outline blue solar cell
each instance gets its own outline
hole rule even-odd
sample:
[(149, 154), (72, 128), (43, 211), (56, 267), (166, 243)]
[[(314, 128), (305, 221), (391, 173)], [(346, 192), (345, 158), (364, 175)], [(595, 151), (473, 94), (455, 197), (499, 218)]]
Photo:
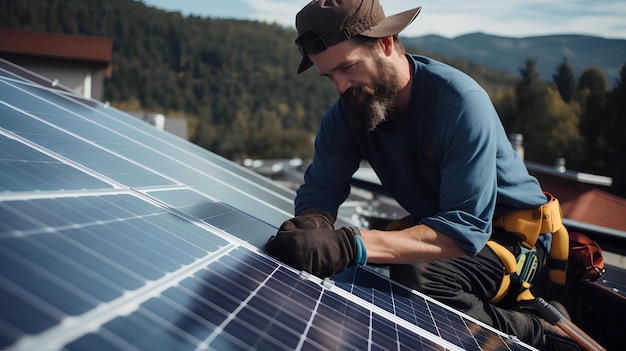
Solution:
[[(84, 228), (80, 229), (65, 231), (67, 238), (92, 250), (103, 256), (107, 257), (111, 259), (132, 271), (146, 280), (155, 280), (163, 276), (164, 273), (159, 268), (154, 266), (143, 257), (137, 257), (134, 252), (129, 251), (125, 248), (102, 237), (99, 232), (92, 232), (91, 229)], [(101, 232), (106, 233), (106, 227)]]
[(92, 334), (88, 334), (77, 340), (67, 345), (66, 344), (64, 349), (72, 351), (80, 351), (84, 350), (97, 351), (105, 351), (117, 349), (120, 349), (124, 346), (109, 341), (104, 337), (100, 335)]
[[(2, 284), (0, 287), (0, 301), (2, 301), (0, 309), (2, 313), (2, 334), (4, 338), (12, 342), (16, 341), (20, 335), (18, 333), (34, 334), (42, 332), (59, 323), (59, 319), (52, 310), (47, 312), (36, 305), (40, 299), (31, 295), (36, 294), (36, 291), (26, 291), (19, 287), (15, 286), (11, 283), (6, 282), (4, 277), (0, 277)], [(12, 328), (7, 332), (5, 324), (9, 324)]]
[[(0, 122), (0, 127), (10, 130), (23, 137), (49, 150), (122, 183), (131, 186), (143, 186), (172, 185), (172, 182), (146, 169), (113, 154), (82, 139), (77, 138), (70, 134), (26, 115), (13, 110), (4, 111)], [(78, 120), (78, 116), (73, 119)]]
[[(228, 314), (228, 312), (212, 303), (207, 300), (195, 296), (187, 290), (184, 290), (179, 287), (173, 287), (163, 292), (162, 296), (166, 298), (169, 302), (180, 310), (190, 314), (194, 314), (199, 318), (207, 325), (204, 329), (208, 330), (213, 330), (225, 319)], [(195, 289), (192, 291), (199, 291)]]
[(42, 245), (69, 260), (73, 265), (80, 266), (96, 275), (100, 276), (110, 282), (110, 286), (114, 287), (117, 286), (124, 290), (131, 291), (139, 288), (144, 285), (144, 279), (110, 258), (105, 256), (99, 255), (95, 252), (77, 243), (70, 240), (62, 232), (57, 235), (44, 235), (34, 236), (33, 240), (38, 242)]
[(96, 178), (17, 141), (0, 135), (0, 172), (0, 192), (39, 191), (111, 188), (112, 186)]
[(193, 225), (190, 226), (189, 223), (179, 218), (171, 216), (153, 216), (146, 219), (144, 224), (145, 228), (151, 230), (152, 233), (157, 233), (160, 235), (170, 235), (185, 241), (199, 248), (205, 253), (214, 251), (228, 243), (225, 239), (212, 235), (207, 235), (205, 230)]
[(140, 310), (124, 318), (118, 318), (104, 325), (105, 329), (125, 342), (140, 350), (194, 350), (194, 345), (178, 335), (163, 329), (163, 325), (159, 323), (144, 311)]
[(373, 314), (371, 326), (372, 332), (371, 339), (372, 337), (372, 349), (388, 350), (397, 349), (398, 345), (396, 333), (397, 329), (397, 325), (388, 319), (381, 316), (377, 314)]
[(32, 263), (36, 266), (39, 271), (46, 272), (46, 277), (57, 279), (65, 282), (82, 291), (100, 301), (110, 301), (122, 295), (122, 290), (113, 286), (109, 281), (101, 280), (98, 276), (87, 270), (82, 266), (73, 264), (70, 260), (58, 254), (37, 242), (31, 239), (4, 239), (1, 244), (3, 248), (9, 249), (14, 253)]
[(141, 217), (145, 216), (158, 214), (162, 213), (166, 213), (167, 211), (156, 206), (148, 206), (145, 201), (138, 198), (139, 197), (124, 195), (119, 195), (117, 196), (112, 196), (102, 197), (103, 200), (111, 203), (116, 206), (122, 208), (130, 213), (134, 217)]
[(175, 190), (157, 191), (151, 191), (147, 193), (152, 196), (166, 203), (185, 214), (201, 220), (218, 228), (222, 229), (239, 238), (259, 247), (263, 246), (269, 237), (276, 232), (276, 228), (273, 226), (232, 207), (187, 189), (173, 189)]
[(64, 314), (71, 315), (78, 315), (94, 308), (97, 304), (96, 300), (85, 293), (72, 288), (70, 285), (51, 276), (49, 272), (43, 269), (29, 260), (28, 257), (23, 257), (13, 252), (3, 245), (0, 248), (0, 255), (2, 258), (2, 264), (0, 264), (0, 276), (10, 281), (17, 286), (23, 291), (34, 295), (46, 303), (45, 308), (55, 312), (56, 315), (60, 317)]

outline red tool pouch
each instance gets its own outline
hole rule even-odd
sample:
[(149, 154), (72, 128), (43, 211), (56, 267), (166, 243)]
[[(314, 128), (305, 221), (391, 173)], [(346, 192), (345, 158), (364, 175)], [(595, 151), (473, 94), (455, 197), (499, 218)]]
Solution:
[(594, 241), (585, 235), (577, 232), (569, 232), (569, 258), (568, 269), (570, 273), (571, 279), (583, 281), (596, 281), (604, 274), (605, 270), (602, 251), (599, 245)]

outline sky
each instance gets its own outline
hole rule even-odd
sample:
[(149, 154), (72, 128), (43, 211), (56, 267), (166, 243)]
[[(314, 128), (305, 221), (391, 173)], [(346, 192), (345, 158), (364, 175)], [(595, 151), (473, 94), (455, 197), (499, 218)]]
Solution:
[[(422, 11), (414, 22), (400, 34), (404, 36), (411, 37), (435, 34), (450, 38), (465, 34), (479, 32), (498, 36), (518, 38), (559, 34), (581, 34), (613, 39), (626, 39), (626, 1), (621, 0), (465, 0), (380, 0), (387, 16), (422, 5)], [(245, 19), (278, 24), (295, 29), (294, 21), (296, 13), (310, 1), (308, 0), (229, 0), (225, 1), (209, 0), (139, 0), (148, 6), (156, 7), (164, 10), (181, 12), (185, 16), (193, 15), (203, 17)]]

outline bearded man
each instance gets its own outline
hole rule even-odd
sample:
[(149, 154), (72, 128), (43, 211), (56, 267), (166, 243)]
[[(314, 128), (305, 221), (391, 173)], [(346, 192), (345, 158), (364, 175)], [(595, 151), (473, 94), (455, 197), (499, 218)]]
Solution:
[[(419, 14), (421, 7), (386, 17), (378, 0), (313, 0), (296, 15), (297, 45), (302, 55), (298, 74), (313, 66), (334, 85), (339, 97), (323, 116), (316, 138), (313, 162), (308, 168), (295, 200), (295, 217), (283, 223), (274, 239), (266, 245), (266, 251), (297, 269), (305, 270), (321, 277), (331, 276), (352, 265), (370, 263), (390, 265), (391, 278), (424, 293), (541, 349), (577, 347), (566, 334), (537, 316), (518, 308), (506, 298), (495, 299), (506, 271), (501, 258), (487, 245), (488, 240), (497, 240), (504, 247), (514, 249), (521, 239), (493, 229), (494, 218), (520, 210), (539, 208), (548, 201), (536, 179), (529, 175), (523, 162), (513, 149), (488, 95), (474, 80), (454, 68), (426, 57), (407, 54), (397, 35)], [(339, 207), (349, 195), (351, 178), (363, 159), (370, 163), (386, 191), (410, 214), (412, 223), (399, 230), (378, 230), (353, 227), (333, 228)], [(539, 241), (536, 249), (539, 267), (545, 262), (545, 249)]]

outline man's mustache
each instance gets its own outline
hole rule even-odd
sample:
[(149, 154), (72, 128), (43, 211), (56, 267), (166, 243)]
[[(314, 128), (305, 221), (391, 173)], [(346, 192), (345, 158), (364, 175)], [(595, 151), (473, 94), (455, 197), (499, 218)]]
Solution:
[(375, 90), (373, 87), (364, 85), (348, 88), (344, 93), (340, 95), (343, 100), (350, 101), (355, 100), (355, 99), (363, 101), (368, 97), (371, 97), (375, 95)]

